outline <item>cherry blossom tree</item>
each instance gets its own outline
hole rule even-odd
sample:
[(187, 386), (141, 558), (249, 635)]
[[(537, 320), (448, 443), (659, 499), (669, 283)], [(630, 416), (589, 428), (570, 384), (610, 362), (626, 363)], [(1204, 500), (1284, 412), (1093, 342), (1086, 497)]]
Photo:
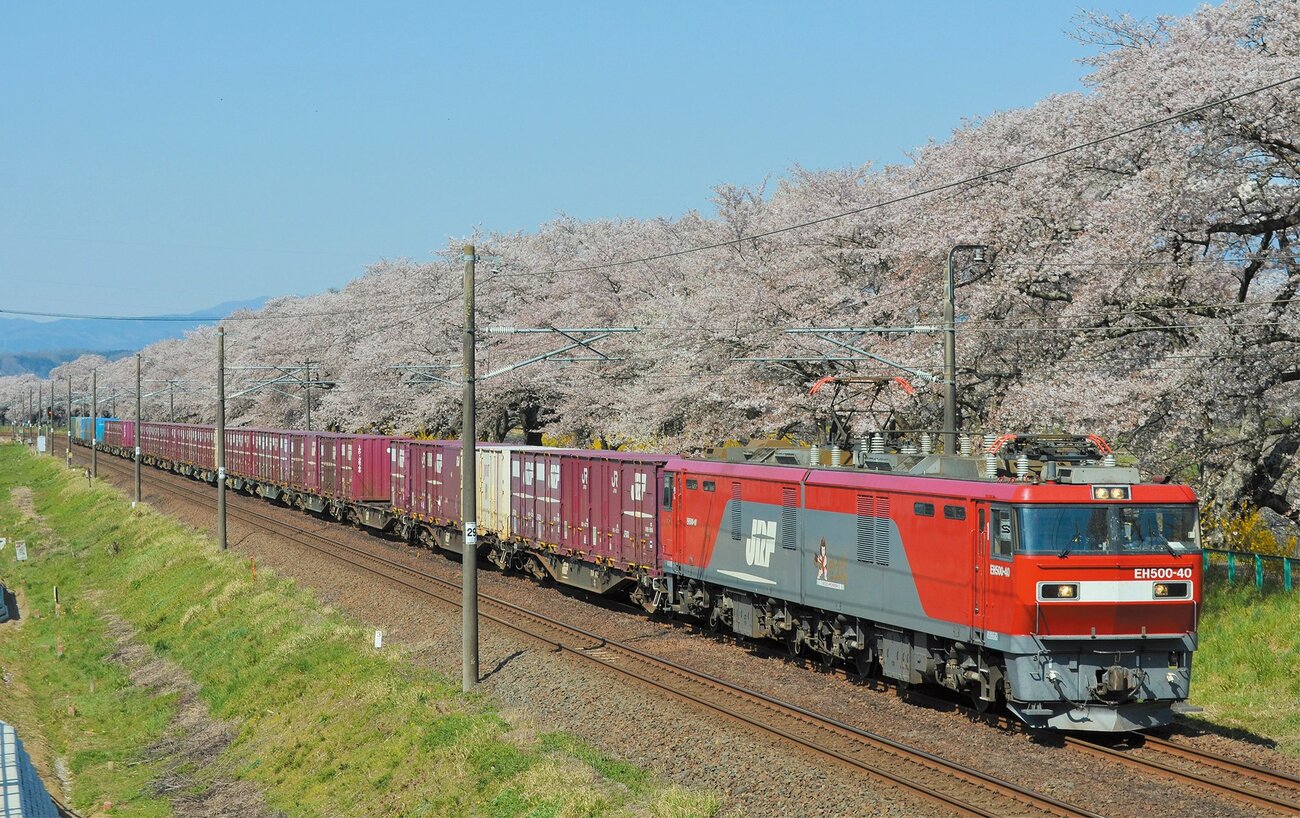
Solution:
[[(1300, 73), (1300, 1), (1232, 0), (1182, 18), (1135, 19), (1085, 14), (1075, 35), (1093, 49), (1085, 90), (967, 122), (949, 137), (917, 148), (905, 164), (816, 170), (800, 167), (754, 188), (723, 185), (715, 190), (710, 210), (657, 219), (557, 219), (529, 233), (481, 233), (454, 240), (433, 264), (384, 259), (340, 291), (276, 301), (225, 323), (231, 365), (314, 363), (313, 423), (332, 428), (453, 436), (460, 418), (460, 243), (473, 240), (479, 250), (479, 327), (638, 327), (603, 340), (595, 348), (613, 360), (539, 363), (481, 381), (479, 428), (493, 440), (519, 434), (585, 444), (676, 450), (772, 436), (846, 444), (868, 430), (936, 430), (942, 413), (940, 340), (934, 332), (838, 334), (836, 339), (909, 368), (894, 368), (789, 328), (934, 326), (940, 323), (944, 260), (956, 243), (987, 244), (992, 262), (980, 266), (960, 254), (958, 276), (960, 414), (963, 428), (984, 433), (1067, 430), (1103, 433), (1137, 454), (1151, 474), (1192, 481), (1212, 501), (1249, 500), (1300, 521), (1297, 412), (1300, 407), (1300, 82), (1237, 98), (1179, 119), (1099, 141), (1103, 137)], [(205, 328), (144, 350), (147, 378), (193, 384), (175, 403), (180, 419), (211, 422), (215, 329)], [(230, 403), (232, 424), (303, 425), (304, 389), (280, 384)], [(563, 344), (560, 336), (484, 333), (479, 348), (479, 373), (492, 372)], [(56, 370), (56, 379), (98, 364), (102, 382), (130, 382), (133, 363), (78, 360)], [(837, 401), (808, 387), (827, 374), (867, 379)], [(16, 407), (25, 395), (21, 379), (0, 379), (0, 406)], [(252, 372), (231, 371), (230, 391), (252, 382)], [(1051, 155), (1008, 172), (988, 172)], [(764, 364), (751, 358), (801, 359)]]

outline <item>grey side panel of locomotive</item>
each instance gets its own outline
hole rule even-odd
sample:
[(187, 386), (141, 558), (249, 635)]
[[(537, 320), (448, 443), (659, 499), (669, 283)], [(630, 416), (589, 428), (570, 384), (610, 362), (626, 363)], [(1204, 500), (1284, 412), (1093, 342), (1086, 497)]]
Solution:
[(859, 515), (855, 515), (740, 501), (738, 518), (735, 499), (727, 503), (710, 562), (702, 571), (684, 571), (677, 565), (672, 570), (735, 588), (897, 627), (957, 639), (968, 638), (969, 626), (928, 617), (922, 608), (913, 571), (896, 525), (886, 517), (864, 517), (866, 541), (860, 537)]

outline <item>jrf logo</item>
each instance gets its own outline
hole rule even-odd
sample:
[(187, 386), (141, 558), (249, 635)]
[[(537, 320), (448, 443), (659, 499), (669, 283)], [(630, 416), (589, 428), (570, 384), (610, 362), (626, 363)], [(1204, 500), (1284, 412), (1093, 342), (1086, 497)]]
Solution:
[(777, 521), (753, 520), (751, 535), (745, 541), (745, 557), (748, 565), (753, 566), (769, 567), (771, 558), (776, 545)]

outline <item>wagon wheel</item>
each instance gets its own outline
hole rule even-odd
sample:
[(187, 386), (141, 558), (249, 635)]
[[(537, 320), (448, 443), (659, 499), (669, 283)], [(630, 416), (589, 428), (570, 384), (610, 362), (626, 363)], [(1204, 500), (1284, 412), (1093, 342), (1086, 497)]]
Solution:
[(802, 643), (799, 637), (798, 629), (792, 629), (786, 632), (784, 639), (788, 653), (792, 657), (797, 659), (801, 657), (802, 649)]
[(655, 596), (646, 592), (646, 588), (638, 584), (631, 595), (632, 601), (643, 609), (647, 614), (654, 615), (658, 612), (655, 603)]
[(827, 653), (819, 653), (818, 658), (818, 664), (821, 671), (825, 672), (829, 672), (834, 668), (836, 658), (833, 654)]

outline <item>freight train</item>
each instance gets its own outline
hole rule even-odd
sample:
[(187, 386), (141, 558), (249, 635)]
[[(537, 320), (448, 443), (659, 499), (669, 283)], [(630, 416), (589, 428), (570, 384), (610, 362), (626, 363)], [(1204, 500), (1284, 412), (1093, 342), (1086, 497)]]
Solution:
[[(781, 641), (790, 654), (888, 679), (902, 687), (932, 683), (968, 696), (979, 710), (996, 703), (1033, 728), (1118, 732), (1166, 725), (1187, 700), (1202, 596), (1197, 501), (1190, 487), (1142, 482), (1136, 468), (1117, 464), (1105, 440), (1088, 437), (1008, 435), (971, 444), (964, 435), (960, 454), (938, 454), (913, 446), (886, 453), (883, 437), (857, 450), (795, 449), (777, 444), (720, 450), (701, 457), (502, 445), (477, 446), (478, 555), (499, 567), (602, 595), (623, 594), (648, 612), (691, 619), (748, 638)], [(225, 474), (214, 463), (213, 427), (152, 423), (82, 419), (75, 424), (76, 440), (129, 458), (139, 444), (143, 462), (283, 504), (365, 526), (415, 545), (462, 553), (459, 442), (271, 429), (227, 429)]]

